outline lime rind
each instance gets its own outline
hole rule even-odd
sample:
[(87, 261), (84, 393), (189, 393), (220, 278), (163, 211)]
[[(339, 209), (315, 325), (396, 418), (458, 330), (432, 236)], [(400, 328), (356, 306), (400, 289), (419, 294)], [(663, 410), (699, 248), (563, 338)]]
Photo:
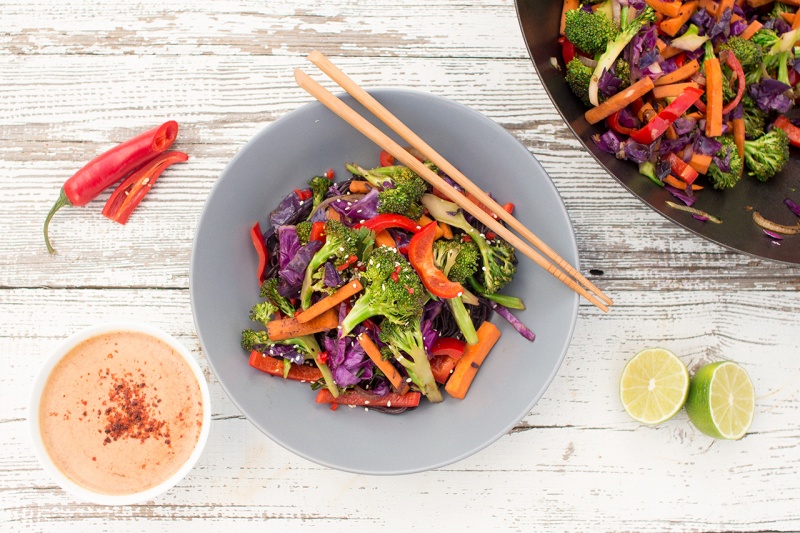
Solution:
[(698, 430), (714, 438), (730, 440), (740, 440), (747, 432), (752, 424), (755, 408), (755, 394), (752, 382), (744, 369), (737, 364), (729, 361), (723, 361), (700, 367), (692, 379), (689, 396), (685, 407), (690, 420)]

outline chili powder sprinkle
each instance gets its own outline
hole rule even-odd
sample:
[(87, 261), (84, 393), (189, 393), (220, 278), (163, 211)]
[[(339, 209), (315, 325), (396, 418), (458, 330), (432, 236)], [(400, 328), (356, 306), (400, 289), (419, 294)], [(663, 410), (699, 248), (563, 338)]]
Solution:
[(112, 379), (112, 384), (108, 393), (108, 401), (104, 403), (108, 406), (105, 410), (106, 423), (104, 427), (105, 438), (103, 444), (106, 445), (119, 439), (138, 439), (142, 442), (152, 437), (159, 439), (164, 438), (167, 446), (171, 446), (169, 427), (165, 421), (157, 418), (159, 398), (149, 401), (145, 390), (148, 385), (144, 382), (136, 382), (132, 379), (126, 379), (111, 373), (106, 379)]

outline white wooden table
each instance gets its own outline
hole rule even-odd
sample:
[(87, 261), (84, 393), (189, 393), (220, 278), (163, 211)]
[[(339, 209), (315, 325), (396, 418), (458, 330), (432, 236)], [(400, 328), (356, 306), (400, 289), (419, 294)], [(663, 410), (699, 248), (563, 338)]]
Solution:
[[(728, 251), (681, 230), (636, 200), (599, 167), (564, 125), (544, 91), (527, 56), (512, 0), (405, 0), (397, 3), (372, 0), (173, 1), (166, 3), (64, 0), (0, 0), (0, 467), (0, 531), (234, 531), (238, 530), (523, 531), (747, 531), (800, 530), (800, 326), (800, 270)], [(208, 368), (194, 330), (189, 301), (188, 276), (192, 238), (206, 195), (228, 161), (257, 131), (310, 99), (293, 82), (292, 71), (312, 48), (319, 48), (362, 85), (417, 88), (466, 104), (506, 127), (543, 163), (561, 193), (574, 223), (584, 269), (617, 303), (607, 315), (582, 302), (572, 344), (557, 377), (533, 411), (508, 435), (475, 456), (440, 470), (400, 477), (370, 477), (329, 470), (291, 454), (257, 431), (230, 402)], [(147, 321), (168, 330), (190, 348), (206, 370), (215, 406), (209, 443), (198, 465), (177, 487), (148, 504), (108, 509), (74, 501), (51, 481), (35, 460), (27, 435), (26, 408), (30, 384), (48, 350), (68, 334), (100, 321), (128, 318)], [(624, 362), (638, 350), (655, 344), (674, 350), (691, 368), (725, 358), (743, 364), (757, 388), (757, 414), (749, 435), (739, 442), (717, 442), (695, 431), (684, 413), (656, 428), (643, 427), (627, 418), (617, 399), (618, 378)], [(50, 228), (58, 254), (48, 255), (41, 234), (42, 222), (63, 181), (99, 152), (170, 117), (182, 124), (177, 147), (190, 153), (191, 161), (168, 170), (126, 227), (109, 222), (99, 214), (108, 192), (84, 209), (62, 209)]]

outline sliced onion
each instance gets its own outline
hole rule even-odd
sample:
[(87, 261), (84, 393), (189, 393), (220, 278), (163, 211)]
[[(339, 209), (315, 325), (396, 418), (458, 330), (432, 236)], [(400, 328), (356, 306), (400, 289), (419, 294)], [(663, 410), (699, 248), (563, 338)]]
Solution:
[(799, 205), (789, 198), (786, 198), (784, 201), (785, 205), (796, 215), (800, 218), (800, 205)]
[(667, 205), (677, 210), (683, 211), (706, 218), (709, 221), (717, 224), (721, 224), (722, 220), (701, 210), (691, 207), (683, 205), (678, 204), (670, 201), (666, 201)]
[(593, 69), (597, 66), (597, 61), (593, 60), (593, 59), (579, 55), (577, 56), (580, 62), (584, 64), (584, 65)]
[(766, 235), (775, 240), (783, 240), (782, 236), (776, 233), (766, 229), (763, 229), (763, 231)]
[(766, 219), (758, 212), (754, 210), (753, 215), (753, 220), (757, 225), (766, 230), (781, 234), (788, 235), (800, 234), (800, 221), (794, 226), (787, 226), (776, 223)]

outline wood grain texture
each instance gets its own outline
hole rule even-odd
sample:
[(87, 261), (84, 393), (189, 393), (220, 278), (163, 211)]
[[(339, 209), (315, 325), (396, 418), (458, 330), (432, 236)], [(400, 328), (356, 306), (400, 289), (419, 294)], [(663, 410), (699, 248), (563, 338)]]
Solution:
[[(628, 194), (581, 147), (552, 106), (527, 56), (511, 1), (451, 1), (307, 0), (194, 2), (182, 0), (167, 5), (89, 1), (3, 0), (0, 4), (0, 254), (0, 474), (0, 528), (4, 531), (217, 531), (221, 530), (346, 531), (358, 526), (383, 531), (797, 531), (800, 527), (796, 496), (800, 486), (800, 359), (800, 270), (729, 251), (678, 228)], [(617, 302), (607, 315), (582, 302), (572, 344), (555, 380), (533, 410), (509, 434), (473, 457), (434, 472), (388, 478), (347, 474), (315, 465), (281, 448), (257, 431), (229, 400), (208, 367), (194, 331), (188, 291), (192, 238), (207, 194), (230, 159), (258, 131), (310, 99), (293, 82), (291, 70), (300, 65), (321, 81), (303, 56), (316, 47), (363, 86), (420, 89), (468, 105), (504, 126), (537, 157), (554, 181), (573, 221), (584, 272)], [(209, 443), (196, 468), (171, 492), (144, 505), (109, 508), (78, 503), (56, 487), (39, 466), (29, 445), (26, 416), (30, 383), (47, 353), (59, 340), (85, 326), (115, 318), (148, 321), (176, 336), (197, 358), (209, 379), (214, 409)], [(684, 413), (654, 429), (628, 420), (617, 399), (617, 379), (626, 360), (640, 349), (657, 344), (677, 352), (690, 368), (727, 358), (741, 363), (754, 379), (758, 408), (751, 432), (740, 442), (715, 442), (694, 430)], [(127, 226), (117, 226), (99, 215), (108, 192), (85, 208), (61, 210), (52, 221), (51, 236), (59, 254), (47, 255), (40, 226), (63, 181), (95, 154), (167, 118), (182, 124), (177, 145), (192, 158), (163, 176)]]

